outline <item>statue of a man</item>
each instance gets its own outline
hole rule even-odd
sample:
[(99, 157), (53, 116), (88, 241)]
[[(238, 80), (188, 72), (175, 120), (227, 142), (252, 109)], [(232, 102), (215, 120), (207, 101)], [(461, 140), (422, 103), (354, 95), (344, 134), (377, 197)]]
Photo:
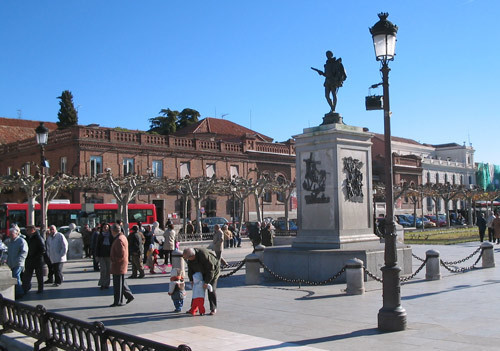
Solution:
[[(327, 59), (324, 67), (324, 71), (311, 67), (314, 70), (320, 75), (325, 76), (325, 80), (324, 84), (325, 90), (325, 96), (328, 103), (331, 109), (331, 112), (335, 112), (337, 101), (337, 92), (347, 77), (342, 62), (341, 58), (336, 59), (331, 51), (327, 51), (326, 54)], [(329, 97), (331, 93), (332, 97)]]

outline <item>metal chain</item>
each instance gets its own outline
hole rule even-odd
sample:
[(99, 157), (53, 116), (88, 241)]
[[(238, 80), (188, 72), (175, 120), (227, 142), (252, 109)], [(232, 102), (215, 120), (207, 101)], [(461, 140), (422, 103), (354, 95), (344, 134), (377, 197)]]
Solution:
[(259, 259), (259, 262), (265, 271), (272, 275), (274, 278), (287, 282), (299, 284), (299, 288), (302, 284), (307, 285), (324, 285), (330, 283), (336, 279), (340, 277), (341, 274), (345, 272), (346, 268), (346, 266), (342, 267), (342, 269), (330, 278), (323, 281), (318, 282), (301, 279), (292, 279), (281, 276), (274, 272), (268, 267)]
[(413, 257), (418, 260), (422, 262), (427, 261), (419, 257), (412, 253), (412, 257)]
[[(238, 266), (233, 270), (232, 271), (227, 273), (228, 274), (220, 275), (219, 278), (225, 278), (230, 276), (234, 274), (239, 270), (242, 268), (245, 263), (245, 260), (244, 260), (237, 262)], [(233, 265), (226, 265), (223, 267), (233, 267)]]
[(241, 263), (242, 262), (246, 261), (243, 258), (243, 260), (235, 262), (229, 263), (225, 262), (227, 263), (220, 266), (224, 269), (229, 268), (231, 268), (238, 267)]
[(478, 253), (481, 249), (481, 247), (480, 247), (477, 249), (471, 254), (465, 258), (460, 260), (454, 261), (448, 261), (450, 262), (443, 261), (444, 264), (449, 265), (453, 265), (457, 264), (462, 263), (468, 260)]
[(464, 273), (477, 268), (475, 267), (481, 258), (484, 251), (482, 249), (481, 252), (479, 256), (473, 265), (468, 267), (454, 268), (448, 267), (447, 263), (441, 260), (440, 259), (440, 264), (445, 268), (452, 273)]
[(414, 278), (423, 268), (426, 264), (427, 263), (427, 259), (425, 259), (422, 263), (420, 267), (411, 275), (409, 276), (400, 278), (400, 282), (403, 284)]
[(363, 267), (367, 275), (373, 279), (381, 283), (383, 283), (383, 280), (374, 274), (369, 271), (366, 267)]

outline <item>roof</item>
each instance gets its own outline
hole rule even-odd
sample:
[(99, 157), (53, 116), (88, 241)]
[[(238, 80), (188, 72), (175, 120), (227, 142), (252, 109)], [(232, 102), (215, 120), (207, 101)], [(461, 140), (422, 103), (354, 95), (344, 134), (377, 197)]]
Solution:
[(273, 139), (262, 134), (227, 120), (208, 117), (198, 122), (193, 124), (192, 124), (173, 133), (176, 136), (187, 136), (216, 137), (219, 139), (228, 140), (240, 140), (245, 137), (255, 137), (267, 142), (272, 142)]
[[(35, 138), (35, 129), (39, 126), (41, 121), (37, 121), (20, 119), (6, 118), (0, 117), (0, 145), (12, 143), (17, 141), (31, 138)], [(57, 129), (57, 124), (52, 122), (44, 122), (45, 127), (49, 128), (49, 131), (53, 131)]]
[(438, 144), (432, 145), (433, 147), (438, 148), (455, 147), (461, 147), (459, 144), (455, 143), (447, 143), (445, 144)]
[[(412, 139), (404, 138), (399, 137), (391, 136), (391, 141), (417, 145), (424, 145), (426, 144), (422, 144)], [(385, 138), (384, 134), (374, 133), (374, 136), (383, 141), (385, 140)]]

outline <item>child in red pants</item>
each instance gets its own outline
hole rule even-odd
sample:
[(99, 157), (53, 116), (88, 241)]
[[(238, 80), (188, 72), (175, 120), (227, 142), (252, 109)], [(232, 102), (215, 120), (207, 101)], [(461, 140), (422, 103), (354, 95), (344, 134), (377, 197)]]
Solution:
[[(200, 315), (204, 315), (205, 313), (204, 303), (205, 295), (204, 283), (202, 275), (199, 271), (193, 274), (193, 289), (191, 307), (186, 313), (190, 313), (193, 317), (198, 310)], [(212, 287), (209, 283), (207, 289), (212, 292)]]

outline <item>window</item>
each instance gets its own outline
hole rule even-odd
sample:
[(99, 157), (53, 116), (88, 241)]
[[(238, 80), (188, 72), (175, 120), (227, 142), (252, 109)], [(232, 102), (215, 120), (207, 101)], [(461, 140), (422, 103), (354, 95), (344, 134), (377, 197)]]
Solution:
[(90, 176), (95, 176), (103, 172), (103, 165), (102, 156), (90, 156)]
[(205, 167), (205, 172), (206, 176), (211, 178), (212, 177), (216, 174), (216, 165), (214, 164), (206, 164)]
[(185, 178), (186, 176), (190, 176), (190, 162), (181, 162), (180, 165), (180, 176), (181, 178)]
[(431, 176), (430, 172), (427, 172), (427, 183), (430, 183), (431, 181)]
[[(285, 192), (277, 192), (277, 201), (283, 203), (286, 201), (286, 196)], [(279, 175), (277, 179), (278, 183), (281, 184), (285, 184), (286, 180), (282, 175)]]
[(217, 203), (216, 199), (212, 198), (208, 198), (204, 201), (204, 205), (205, 213), (207, 217), (216, 217)]
[(452, 177), (452, 184), (455, 185), (456, 183), (456, 177), (455, 173)]
[(62, 173), (66, 173), (67, 169), (67, 157), (61, 157), (60, 160), (60, 170)]
[(438, 184), (439, 182), (439, 173), (436, 173), (436, 179), (435, 183)]
[(152, 163), (152, 175), (157, 178), (159, 178), (163, 177), (163, 166), (162, 161), (158, 160), (153, 160)]
[(230, 177), (233, 178), (239, 176), (239, 166), (237, 165), (231, 165), (230, 168)]
[(31, 174), (30, 164), (29, 163), (25, 163), (23, 167), (22, 168), (23, 173), (27, 175)]
[(134, 159), (130, 158), (124, 158), (123, 161), (123, 175), (128, 175), (134, 173)]
[(263, 201), (268, 203), (272, 201), (272, 192), (270, 191), (265, 191), (263, 195)]
[(445, 174), (444, 177), (444, 184), (447, 184), (448, 182), (448, 174)]

